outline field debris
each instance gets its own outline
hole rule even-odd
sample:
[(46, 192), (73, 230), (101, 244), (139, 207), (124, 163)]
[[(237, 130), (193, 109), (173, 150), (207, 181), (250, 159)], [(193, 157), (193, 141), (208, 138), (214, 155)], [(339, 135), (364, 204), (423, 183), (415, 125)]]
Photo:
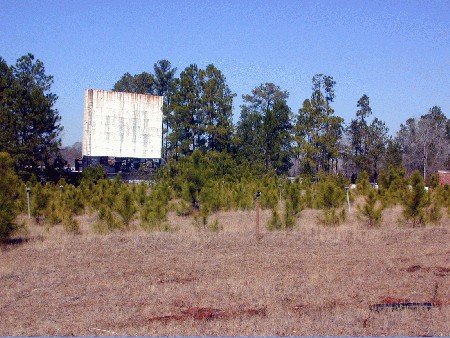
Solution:
[(404, 271), (411, 273), (419, 271), (432, 272), (437, 276), (444, 277), (450, 275), (450, 267), (444, 267), (440, 266), (432, 267), (424, 267), (420, 265), (412, 265), (412, 266), (405, 268)]
[(384, 303), (374, 304), (370, 306), (370, 310), (373, 312), (378, 312), (382, 310), (394, 310), (415, 309), (425, 309), (429, 310), (433, 307), (433, 303), (429, 302), (404, 302), (402, 303)]
[(380, 303), (374, 304), (370, 306), (370, 311), (375, 312), (379, 312), (382, 310), (389, 310), (393, 311), (395, 310), (399, 310), (412, 309), (410, 310), (425, 309), (430, 310), (434, 306), (439, 304), (435, 302), (412, 302), (406, 299), (401, 299), (389, 297), (385, 297)]
[(122, 334), (112, 331), (103, 329), (95, 328), (91, 328), (91, 330), (96, 331), (102, 332), (115, 335), (121, 335), (122, 337)]
[(180, 321), (188, 319), (201, 320), (226, 319), (243, 317), (244, 316), (257, 316), (266, 317), (266, 307), (231, 310), (225, 310), (207, 307), (193, 307), (181, 310), (179, 314), (159, 316), (147, 318), (149, 322), (157, 321)]

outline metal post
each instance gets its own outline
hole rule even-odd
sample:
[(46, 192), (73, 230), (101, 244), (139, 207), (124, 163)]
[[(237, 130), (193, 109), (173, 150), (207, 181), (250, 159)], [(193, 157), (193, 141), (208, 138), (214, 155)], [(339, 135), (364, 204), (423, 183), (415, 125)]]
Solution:
[(27, 187), (26, 188), (27, 196), (28, 212), (28, 218), (30, 221), (31, 217), (30, 198), (30, 194), (31, 188)]
[(346, 196), (347, 200), (349, 213), (351, 212), (350, 200), (349, 199), (349, 187), (345, 187), (346, 192)]
[(60, 200), (62, 196), (63, 186), (64, 185), (60, 185)]
[(255, 203), (256, 209), (256, 239), (259, 240), (260, 238), (259, 226), (260, 220), (260, 214), (259, 216), (260, 210), (260, 199), (261, 193), (259, 190), (256, 195), (256, 199)]

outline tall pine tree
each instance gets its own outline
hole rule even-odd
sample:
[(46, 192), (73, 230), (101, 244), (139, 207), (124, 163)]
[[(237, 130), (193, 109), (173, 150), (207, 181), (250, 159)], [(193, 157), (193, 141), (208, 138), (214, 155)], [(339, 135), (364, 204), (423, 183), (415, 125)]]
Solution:
[(45, 166), (49, 168), (52, 164), (50, 160), (56, 155), (61, 142), (60, 133), (63, 129), (60, 123), (61, 118), (54, 106), (58, 97), (50, 91), (53, 83), (53, 77), (45, 74), (44, 64), (39, 60), (35, 60), (33, 54), (27, 54), (17, 60), (14, 66), (8, 67), (5, 61), (0, 57), (0, 151), (8, 152), (14, 161), (16, 169), (22, 178), (29, 179), (32, 173), (40, 174)]

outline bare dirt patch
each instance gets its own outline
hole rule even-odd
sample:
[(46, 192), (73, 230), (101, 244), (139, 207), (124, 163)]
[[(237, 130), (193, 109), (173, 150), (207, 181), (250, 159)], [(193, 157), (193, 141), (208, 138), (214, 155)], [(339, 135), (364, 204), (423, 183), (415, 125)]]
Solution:
[[(177, 230), (171, 233), (147, 233), (135, 231), (105, 235), (92, 235), (87, 224), (83, 224), (82, 235), (66, 235), (58, 227), (47, 230), (41, 226), (30, 227), (26, 240), (12, 242), (0, 251), (0, 335), (417, 335), (449, 335), (450, 258), (447, 247), (450, 240), (449, 220), (441, 226), (414, 229), (386, 223), (376, 229), (367, 229), (356, 224), (332, 228), (314, 226), (299, 219), (296, 228), (290, 231), (270, 232), (263, 229), (261, 240), (255, 241), (251, 212), (217, 214), (225, 229), (219, 233), (195, 229), (188, 218), (172, 218)], [(432, 303), (430, 308), (413, 308), (403, 311), (370, 311), (373, 304), (407, 303)]]

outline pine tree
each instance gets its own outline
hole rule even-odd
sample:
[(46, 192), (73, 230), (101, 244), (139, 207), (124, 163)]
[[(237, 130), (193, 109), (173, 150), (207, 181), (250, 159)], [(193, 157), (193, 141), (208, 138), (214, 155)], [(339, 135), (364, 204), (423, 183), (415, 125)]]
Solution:
[(57, 99), (56, 95), (50, 92), (53, 81), (53, 77), (45, 74), (44, 64), (39, 60), (34, 60), (33, 54), (27, 54), (17, 60), (14, 66), (8, 67), (5, 61), (0, 57), (0, 151), (5, 151), (9, 153), (15, 162), (15, 167), (20, 176), (26, 180), (30, 178), (32, 173), (39, 175), (43, 168), (51, 165), (50, 159), (56, 155), (61, 142), (59, 135), (63, 128), (60, 124), (61, 117), (54, 107)]
[(264, 83), (252, 90), (252, 94), (243, 96), (244, 103), (241, 107), (241, 115), (237, 126), (236, 139), (238, 151), (238, 156), (257, 163), (263, 163), (267, 172), (274, 170), (280, 173), (286, 173), (290, 166), (291, 146), (292, 139), (291, 134), (292, 125), (291, 122), (291, 112), (286, 102), (289, 95), (287, 91), (282, 91), (279, 86), (272, 83)]
[(343, 118), (334, 115), (334, 110), (330, 105), (333, 101), (335, 96), (334, 91), (335, 82), (331, 76), (320, 74), (313, 76), (313, 82), (311, 99), (304, 101), (303, 106), (300, 110), (295, 128), (296, 133), (295, 137), (297, 145), (296, 150), (297, 156), (303, 163), (304, 168), (303, 172), (307, 174), (316, 174), (321, 170), (328, 172), (337, 170), (338, 161), (341, 151), (341, 145), (340, 143), (343, 131)]
[(16, 228), (15, 219), (19, 211), (17, 207), (16, 202), (19, 197), (18, 187), (19, 189), (19, 180), (14, 171), (13, 161), (7, 153), (0, 152), (0, 242), (7, 240)]
[(378, 203), (377, 195), (374, 189), (369, 189), (365, 198), (365, 204), (362, 206), (358, 206), (358, 210), (360, 213), (360, 218), (366, 222), (370, 227), (377, 225), (381, 222), (382, 218), (382, 214), (383, 208), (381, 205), (377, 207), (377, 201)]
[(413, 173), (411, 177), (411, 189), (407, 195), (403, 203), (405, 208), (403, 214), (408, 222), (411, 219), (413, 227), (423, 224), (425, 220), (424, 209), (428, 206), (430, 202), (428, 194), (425, 190), (425, 186), (422, 178), (420, 172), (416, 170)]

